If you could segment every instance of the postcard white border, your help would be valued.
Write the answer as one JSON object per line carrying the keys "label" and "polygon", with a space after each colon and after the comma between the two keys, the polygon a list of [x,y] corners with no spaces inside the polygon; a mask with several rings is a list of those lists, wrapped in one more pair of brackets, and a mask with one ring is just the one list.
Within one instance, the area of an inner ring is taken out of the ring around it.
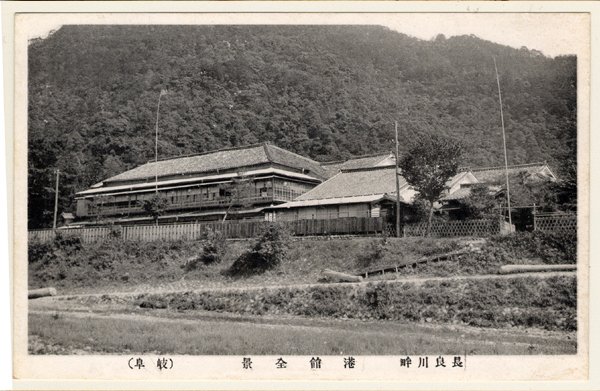
{"label": "postcard white border", "polygon": [[[12,106],[13,91],[11,87],[12,59],[10,34],[14,29],[14,12],[21,12],[169,12],[236,13],[279,12],[474,12],[591,12],[592,32],[598,24],[598,4],[581,2],[486,3],[475,2],[455,3],[391,3],[387,2],[283,3],[257,3],[243,2],[221,3],[167,3],[161,2],[141,3],[137,2],[121,3],[112,2],[90,3],[55,2],[51,3],[17,3],[3,2],[2,6],[3,16],[3,40],[5,88],[5,104],[7,108]],[[375,382],[348,382],[280,381],[276,382],[186,381],[164,382],[157,377],[155,381],[131,382],[92,381],[83,383],[74,381],[20,380],[14,382],[15,388],[143,388],[155,389],[176,388],[261,388],[265,389],[316,388],[346,389],[363,388],[399,388],[424,389],[428,388],[453,389],[502,389],[508,387],[512,389],[595,389],[599,380],[591,370],[588,382],[560,382],[554,383],[540,382],[508,383],[504,382],[486,383],[475,381],[456,383],[419,383],[387,382],[380,378]],[[11,144],[16,141],[15,150],[22,150],[21,138],[12,139],[9,131],[13,129],[12,116],[7,109],[5,118],[6,124],[7,168],[12,169]],[[13,184],[8,181],[9,223],[14,218],[9,214],[13,209],[16,216],[23,215],[23,205],[16,204],[10,208],[13,201],[11,188]],[[23,313],[23,296],[27,292],[16,290],[14,298],[15,318]],[[9,231],[9,243],[12,243],[11,233],[17,238],[27,233],[22,224],[16,224],[14,233]],[[577,356],[550,356],[554,362],[560,361],[569,368],[569,360]],[[597,101],[597,83],[593,77],[590,107]],[[597,340],[592,333],[589,338],[591,352],[597,352]],[[590,324],[597,324],[597,307],[590,311]],[[595,284],[590,284],[590,298],[597,299],[598,291]],[[597,354],[590,356],[589,368],[598,367]],[[596,123],[598,114],[588,112],[592,126]],[[22,275],[23,271],[18,264],[11,263],[16,274]],[[587,289],[579,278],[580,299]],[[590,268],[589,279],[594,282],[597,275],[594,269]],[[596,233],[596,222],[592,220],[589,235]],[[594,173],[595,157],[591,156],[590,175]],[[22,330],[15,329],[14,339],[22,338]],[[491,357],[496,365],[514,365],[509,362],[500,364],[497,357]],[[18,199],[24,199],[23,188],[18,186]],[[22,107],[17,107],[15,117],[23,116]],[[595,195],[595,183],[589,181],[590,191]],[[73,357],[60,357],[67,366]],[[580,164],[589,156],[580,152]],[[580,89],[578,98],[590,96]],[[594,136],[590,133],[592,149],[596,146]],[[598,41],[595,37],[591,46],[597,50]],[[594,242],[590,241],[590,251],[595,254]],[[386,366],[386,362],[376,363],[380,358],[373,357],[374,363]],[[35,360],[49,357],[28,356]],[[489,367],[482,366],[481,371],[489,371]],[[584,203],[587,193],[579,201]],[[581,374],[574,365],[575,374]],[[17,241],[16,252],[21,250]],[[95,356],[82,358],[95,360]],[[481,363],[486,364],[486,358],[482,358]],[[17,102],[24,98],[17,95]],[[583,121],[580,111],[579,122]],[[24,174],[17,171],[16,176]],[[590,213],[594,210],[590,204]],[[543,361],[545,356],[538,358]]]}

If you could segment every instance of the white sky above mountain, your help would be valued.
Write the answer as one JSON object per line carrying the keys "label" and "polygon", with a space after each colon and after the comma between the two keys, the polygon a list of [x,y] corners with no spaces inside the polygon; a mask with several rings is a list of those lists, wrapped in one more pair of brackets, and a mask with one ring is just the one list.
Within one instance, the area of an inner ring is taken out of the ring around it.
{"label": "white sky above mountain", "polygon": [[[245,14],[243,19],[218,17],[226,14],[213,14],[210,18],[198,19],[198,14],[184,15],[176,19],[178,24],[207,23],[278,24],[290,22],[294,24],[379,24],[408,35],[427,40],[434,38],[439,34],[444,34],[446,38],[459,35],[473,35],[486,40],[516,48],[525,47],[538,50],[548,56],[552,56],[581,53],[589,43],[589,22],[585,14],[567,13],[387,13],[377,14],[360,13],[356,14],[294,14],[293,18],[285,19],[286,14]],[[78,16],[79,22],[70,19],[67,23],[119,23],[132,24],[165,23],[164,19],[150,16],[146,18],[114,18],[90,19],[86,21],[84,17]],[[29,37],[44,37],[53,29],[58,29],[64,23],[58,22],[52,14],[46,18],[40,18],[36,23],[28,25]]]}

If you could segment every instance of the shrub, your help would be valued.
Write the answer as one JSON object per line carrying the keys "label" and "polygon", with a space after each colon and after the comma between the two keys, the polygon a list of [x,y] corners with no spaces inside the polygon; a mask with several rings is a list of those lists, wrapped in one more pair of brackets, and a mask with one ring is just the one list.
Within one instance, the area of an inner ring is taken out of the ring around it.
{"label": "shrub", "polygon": [[552,330],[577,331],[576,277],[557,276],[543,279],[531,277],[524,278],[520,277],[498,280],[474,279],[459,281],[429,281],[422,284],[404,283],[392,284],[380,283],[361,286],[317,286],[309,288],[294,287],[256,291],[242,291],[183,292],[138,296],[135,303],[144,308],[169,308],[179,310],[193,310],[222,311],[241,314],[286,314],[314,317],[369,319],[383,319],[405,322],[461,323],[481,327],[507,327],[518,326],[542,328]]}
{"label": "shrub", "polygon": [[53,242],[54,248],[58,250],[59,249],[63,250],[70,254],[80,250],[83,248],[82,241],[80,237],[71,234],[69,235],[57,230]]}
{"label": "shrub", "polygon": [[221,263],[227,250],[227,242],[224,235],[219,231],[214,231],[210,230],[207,235],[207,239],[203,245],[202,252],[200,259],[204,264]]}
{"label": "shrub", "polygon": [[110,224],[108,228],[110,229],[106,238],[107,241],[115,240],[119,240],[122,239],[123,234],[121,226],[113,224]]}
{"label": "shrub", "polygon": [[202,243],[201,251],[199,256],[192,257],[181,266],[187,271],[199,269],[200,264],[207,265],[217,263],[221,263],[224,259],[228,248],[225,236],[219,231],[214,231],[208,228],[207,236],[206,240]]}
{"label": "shrub", "polygon": [[388,238],[386,234],[382,238],[376,239],[372,239],[365,247],[362,253],[358,255],[356,263],[359,268],[365,268],[371,266],[374,262],[383,258],[386,253],[386,249],[388,242]]}
{"label": "shrub", "polygon": [[251,250],[242,254],[225,273],[234,276],[242,276],[246,275],[259,274],[276,267],[287,258],[291,242],[291,234],[285,225],[277,223],[273,223],[268,225]]}
{"label": "shrub", "polygon": [[524,258],[536,258],[541,260],[545,264],[575,264],[577,255],[577,235],[575,231],[565,231],[549,232],[536,231],[532,232],[518,232],[504,236],[499,236],[491,238],[488,247],[493,247],[498,249],[504,253],[505,263],[514,263],[513,259]]}
{"label": "shrub", "polygon": [[44,242],[36,240],[28,242],[28,263],[31,264],[39,262],[45,257],[46,257],[54,251],[54,245],[50,242]]}

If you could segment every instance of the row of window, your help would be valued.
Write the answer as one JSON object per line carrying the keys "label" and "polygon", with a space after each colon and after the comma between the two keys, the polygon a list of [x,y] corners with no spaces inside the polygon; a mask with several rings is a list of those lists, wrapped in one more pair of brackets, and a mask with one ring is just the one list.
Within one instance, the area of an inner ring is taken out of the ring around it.
{"label": "row of window", "polygon": [[[167,199],[171,209],[206,205],[211,206],[230,203],[232,190],[225,185],[219,186],[209,186],[179,190],[160,191]],[[258,202],[262,199],[271,199],[283,201],[292,200],[314,187],[314,185],[281,180],[277,179],[271,180],[254,180],[250,186],[242,190],[247,194],[239,194],[240,199],[250,199],[254,202]],[[150,198],[155,193],[126,194],[114,196],[96,197],[93,202],[89,204],[89,214],[104,213],[120,213],[126,210],[141,210],[139,202]]]}

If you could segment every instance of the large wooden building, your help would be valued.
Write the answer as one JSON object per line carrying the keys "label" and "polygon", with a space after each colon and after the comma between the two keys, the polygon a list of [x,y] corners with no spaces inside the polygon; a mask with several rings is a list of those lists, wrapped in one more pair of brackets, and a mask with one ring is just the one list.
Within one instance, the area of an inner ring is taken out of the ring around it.
{"label": "large wooden building", "polygon": [[[142,207],[142,203],[158,193],[167,199],[166,211],[160,218],[160,222],[208,220],[220,219],[227,213],[233,218],[264,218],[263,211],[265,207],[293,200],[321,183],[328,175],[318,162],[266,143],[261,144],[151,162],[107,179],[77,194],[77,218],[79,222],[96,222],[108,220],[118,223],[144,222],[152,219]],[[246,182],[243,202],[231,209],[233,201],[230,192],[234,183]]]}
{"label": "large wooden building", "polygon": [[[76,195],[77,205],[75,224],[94,224],[110,222],[121,224],[152,222],[153,218],[143,207],[144,202],[158,194],[166,201],[166,207],[159,218],[160,222],[218,220],[226,216],[230,219],[302,220],[392,216],[395,210],[396,190],[395,158],[391,153],[356,157],[340,162],[320,163],[270,144],[266,143],[151,162],[107,179]],[[494,183],[505,173],[499,167],[465,169],[447,182],[447,190],[437,206],[449,208],[470,194],[470,187],[475,183]],[[556,179],[545,163],[509,167],[511,172],[526,172],[531,178]],[[400,176],[400,197],[403,206],[411,204],[416,191]],[[230,193],[243,184],[244,190],[237,198]]]}

